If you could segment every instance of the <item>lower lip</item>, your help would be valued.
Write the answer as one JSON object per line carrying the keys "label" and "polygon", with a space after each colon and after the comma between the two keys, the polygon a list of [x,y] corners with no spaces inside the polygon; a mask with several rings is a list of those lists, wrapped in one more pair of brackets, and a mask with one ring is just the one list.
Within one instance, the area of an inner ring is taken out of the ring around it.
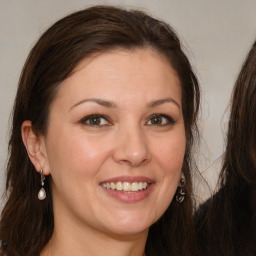
{"label": "lower lip", "polygon": [[113,190],[102,187],[104,190],[106,192],[111,196],[116,199],[123,202],[130,203],[138,202],[143,200],[147,198],[152,191],[153,187],[153,184],[150,184],[146,189],[136,192],[127,192],[115,190]]}

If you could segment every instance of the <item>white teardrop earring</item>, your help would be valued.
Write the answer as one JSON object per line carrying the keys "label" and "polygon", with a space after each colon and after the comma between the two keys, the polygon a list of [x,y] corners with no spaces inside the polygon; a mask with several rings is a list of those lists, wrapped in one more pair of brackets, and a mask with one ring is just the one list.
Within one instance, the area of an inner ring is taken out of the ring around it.
{"label": "white teardrop earring", "polygon": [[38,194],[38,199],[40,200],[44,200],[46,197],[46,193],[44,187],[44,183],[45,177],[43,173],[43,171],[41,168],[39,172],[41,176],[41,186],[42,186]]}

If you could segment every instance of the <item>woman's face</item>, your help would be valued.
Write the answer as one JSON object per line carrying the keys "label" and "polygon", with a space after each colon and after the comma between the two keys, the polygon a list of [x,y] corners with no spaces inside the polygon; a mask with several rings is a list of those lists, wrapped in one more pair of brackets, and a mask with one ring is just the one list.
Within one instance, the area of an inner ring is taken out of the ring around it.
{"label": "woman's face", "polygon": [[149,226],[161,217],[173,199],[180,177],[186,143],[181,103],[181,88],[179,80],[175,72],[166,59],[152,49],[140,49],[129,51],[119,49],[93,56],[82,61],[77,67],[71,76],[62,82],[56,97],[50,108],[49,124],[46,136],[43,138],[46,161],[44,165],[45,171],[51,173],[54,207],[54,214],[56,223],[62,219],[62,224],[70,227],[87,228],[92,231],[100,231],[115,234],[135,234],[141,232],[147,232]]}

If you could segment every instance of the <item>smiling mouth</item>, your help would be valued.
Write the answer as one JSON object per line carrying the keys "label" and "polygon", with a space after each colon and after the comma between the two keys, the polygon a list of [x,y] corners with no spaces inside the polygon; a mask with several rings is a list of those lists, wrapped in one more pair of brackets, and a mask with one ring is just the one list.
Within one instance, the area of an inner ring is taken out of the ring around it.
{"label": "smiling mouth", "polygon": [[115,190],[117,191],[130,193],[133,192],[138,192],[144,190],[146,190],[150,185],[150,183],[144,182],[129,182],[127,181],[123,182],[120,181],[116,182],[104,182],[100,184],[103,187],[110,190]]}

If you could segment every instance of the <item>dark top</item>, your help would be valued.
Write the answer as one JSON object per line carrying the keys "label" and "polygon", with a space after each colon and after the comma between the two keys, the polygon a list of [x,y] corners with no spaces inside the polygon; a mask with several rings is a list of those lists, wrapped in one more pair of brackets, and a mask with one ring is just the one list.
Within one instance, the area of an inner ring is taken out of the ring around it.
{"label": "dark top", "polygon": [[[256,217],[252,212],[249,205],[250,199],[250,195],[247,190],[239,189],[237,190],[232,203],[228,188],[225,186],[211,198],[201,205],[195,215],[196,226],[198,238],[197,239],[199,248],[201,252],[200,255],[215,256],[256,256]],[[230,202],[227,204],[224,202]]]}

